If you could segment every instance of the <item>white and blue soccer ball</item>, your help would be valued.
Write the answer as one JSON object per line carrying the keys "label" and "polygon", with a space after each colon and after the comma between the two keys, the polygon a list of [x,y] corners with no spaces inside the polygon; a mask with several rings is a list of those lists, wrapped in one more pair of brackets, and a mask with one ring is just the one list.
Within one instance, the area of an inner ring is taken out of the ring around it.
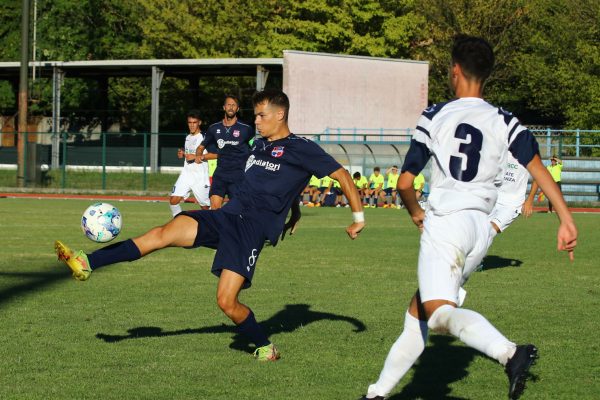
{"label": "white and blue soccer ball", "polygon": [[82,229],[85,235],[91,240],[96,242],[105,243],[111,241],[120,233],[122,225],[122,220],[121,215],[118,209],[109,203],[98,202],[88,207],[83,214],[81,224]]}

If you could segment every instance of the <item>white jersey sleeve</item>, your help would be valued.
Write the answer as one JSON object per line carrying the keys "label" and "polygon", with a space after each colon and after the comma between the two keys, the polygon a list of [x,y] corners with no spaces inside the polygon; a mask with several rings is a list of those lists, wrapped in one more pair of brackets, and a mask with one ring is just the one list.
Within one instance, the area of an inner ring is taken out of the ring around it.
{"label": "white jersey sleeve", "polygon": [[[430,187],[429,203],[432,211],[439,216],[462,210],[471,209],[490,213],[496,201],[499,187],[501,186],[509,149],[519,136],[525,133],[530,135],[529,131],[519,124],[518,120],[511,115],[479,98],[460,98],[447,103],[432,106],[424,111],[418,123],[414,140],[426,146],[433,160]],[[531,151],[524,149],[519,157],[525,159]],[[528,141],[523,147],[531,146]]]}

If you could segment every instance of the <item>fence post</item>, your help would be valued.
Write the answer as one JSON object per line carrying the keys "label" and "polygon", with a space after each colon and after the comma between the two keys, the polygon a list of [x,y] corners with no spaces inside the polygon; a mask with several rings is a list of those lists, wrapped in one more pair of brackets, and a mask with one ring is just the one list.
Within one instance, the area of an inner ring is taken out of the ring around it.
{"label": "fence post", "polygon": [[547,157],[551,157],[552,156],[552,152],[551,133],[551,129],[547,127],[546,148],[547,146]]}
{"label": "fence post", "polygon": [[563,154],[563,132],[559,132],[559,140],[558,157],[561,158],[562,158]]}
{"label": "fence post", "polygon": [[106,190],[106,132],[101,132],[102,138],[102,190]]}
{"label": "fence post", "polygon": [[576,133],[576,157],[578,157],[579,159],[580,153],[580,132],[579,128],[577,128]]}
{"label": "fence post", "polygon": [[66,186],[66,174],[67,152],[67,133],[63,131],[62,138],[62,148],[63,146],[62,152],[63,158],[62,167],[61,188],[64,190]]}
{"label": "fence post", "polygon": [[146,191],[147,189],[147,134],[145,131],[143,134],[143,190]]}

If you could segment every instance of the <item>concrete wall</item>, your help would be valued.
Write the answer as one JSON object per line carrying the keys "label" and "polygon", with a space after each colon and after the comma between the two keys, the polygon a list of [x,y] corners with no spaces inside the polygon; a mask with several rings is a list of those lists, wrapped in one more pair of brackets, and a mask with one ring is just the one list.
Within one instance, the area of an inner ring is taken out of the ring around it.
{"label": "concrete wall", "polygon": [[290,51],[284,51],[283,89],[290,98],[291,107],[289,120],[292,131],[298,134],[309,134],[320,133],[326,128],[413,128],[423,109],[427,107],[428,95],[428,64],[424,62],[366,57],[346,56]]}

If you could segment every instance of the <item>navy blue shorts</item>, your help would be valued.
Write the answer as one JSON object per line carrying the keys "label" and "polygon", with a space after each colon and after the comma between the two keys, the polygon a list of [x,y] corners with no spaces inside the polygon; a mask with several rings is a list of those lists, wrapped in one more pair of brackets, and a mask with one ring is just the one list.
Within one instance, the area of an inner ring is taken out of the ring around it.
{"label": "navy blue shorts", "polygon": [[201,247],[217,249],[213,262],[211,272],[219,277],[222,270],[226,269],[237,273],[245,278],[244,288],[250,287],[257,261],[266,239],[264,231],[264,223],[254,219],[227,213],[220,210],[201,210],[185,211],[177,215],[185,215],[195,219],[198,223],[198,231],[192,248]]}
{"label": "navy blue shorts", "polygon": [[237,192],[238,184],[242,180],[232,180],[219,175],[214,174],[211,186],[209,193],[209,197],[215,195],[222,197],[228,196],[229,198],[233,198]]}

